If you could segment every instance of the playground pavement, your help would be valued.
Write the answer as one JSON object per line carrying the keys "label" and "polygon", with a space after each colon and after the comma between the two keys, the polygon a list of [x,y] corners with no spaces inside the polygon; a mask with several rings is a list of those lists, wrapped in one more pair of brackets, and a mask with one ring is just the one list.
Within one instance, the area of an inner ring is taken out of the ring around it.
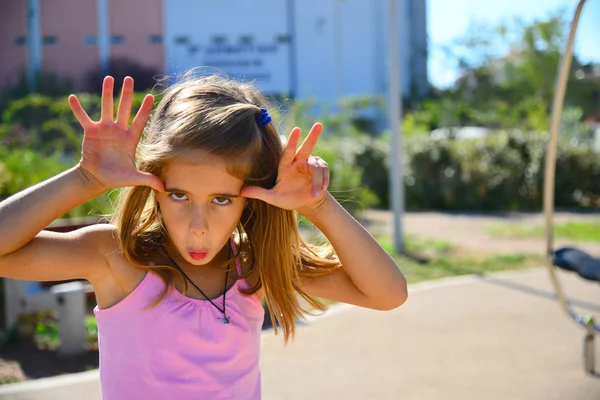
{"label": "playground pavement", "polygon": [[[446,399],[450,400],[483,399],[489,400],[502,399],[584,400],[600,398],[600,379],[585,374],[582,364],[582,348],[583,330],[569,319],[559,308],[545,267],[517,272],[507,272],[484,276],[468,276],[409,286],[409,300],[401,307],[387,313],[346,306],[335,307],[323,316],[312,318],[298,328],[296,339],[285,347],[282,338],[266,331],[262,339],[262,372],[263,400],[327,399],[396,399],[411,400]],[[100,399],[97,371],[10,385],[0,387],[0,399],[22,400],[55,399]],[[590,283],[568,273],[560,273],[567,294],[578,310],[597,314],[600,310],[599,284]]]}

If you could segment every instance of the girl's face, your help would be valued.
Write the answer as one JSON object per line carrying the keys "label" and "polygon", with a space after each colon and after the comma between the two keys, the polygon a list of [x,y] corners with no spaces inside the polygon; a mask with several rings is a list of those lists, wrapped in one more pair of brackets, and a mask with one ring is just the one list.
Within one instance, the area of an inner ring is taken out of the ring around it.
{"label": "girl's face", "polygon": [[240,219],[247,200],[239,195],[243,185],[243,181],[229,174],[220,158],[195,152],[186,154],[179,157],[168,165],[163,174],[166,192],[155,194],[171,240],[183,258],[192,265],[207,265],[216,257],[226,244]]}

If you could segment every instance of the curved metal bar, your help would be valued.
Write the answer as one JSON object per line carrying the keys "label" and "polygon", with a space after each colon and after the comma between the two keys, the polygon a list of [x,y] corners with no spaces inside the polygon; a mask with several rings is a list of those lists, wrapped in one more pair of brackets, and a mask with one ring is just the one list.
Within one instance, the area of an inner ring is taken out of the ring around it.
{"label": "curved metal bar", "polygon": [[600,331],[600,326],[589,318],[578,314],[571,308],[567,302],[558,279],[552,260],[552,253],[554,249],[554,238],[553,225],[554,203],[555,180],[558,133],[568,78],[571,66],[574,42],[576,32],[581,12],[586,0],[579,0],[571,25],[568,41],[559,66],[555,87],[550,124],[550,135],[547,148],[544,187],[544,205],[546,236],[546,263],[553,285],[562,308],[578,323],[586,327],[588,331]]}

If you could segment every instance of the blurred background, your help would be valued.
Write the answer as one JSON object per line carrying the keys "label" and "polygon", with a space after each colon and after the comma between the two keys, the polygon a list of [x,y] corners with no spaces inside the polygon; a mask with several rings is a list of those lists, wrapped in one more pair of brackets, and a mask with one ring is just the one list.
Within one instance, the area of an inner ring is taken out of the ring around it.
{"label": "blurred background", "polygon": [[[193,0],[0,0],[0,200],[69,168],[79,161],[82,133],[68,106],[67,95],[76,92],[92,119],[99,119],[101,81],[106,74],[114,76],[119,87],[125,75],[135,78],[135,108],[149,91],[159,102],[162,89],[188,69],[201,67],[201,73],[220,73],[253,82],[271,98],[275,122],[284,136],[296,125],[306,131],[316,120],[324,123],[325,131],[315,151],[332,166],[331,192],[396,258],[410,283],[457,275],[541,266],[543,228],[541,221],[543,174],[551,105],[559,60],[566,44],[575,0],[498,0],[494,2],[471,0],[396,0],[396,31],[390,31],[388,0],[268,0],[213,2]],[[600,160],[600,2],[591,0],[586,6],[580,23],[561,122],[556,175],[557,238],[599,250]],[[389,39],[397,40],[399,89],[397,96],[402,149],[400,182],[404,190],[403,228],[406,232],[406,250],[416,257],[402,257],[394,251],[390,185],[391,178],[390,65]],[[3,333],[14,340],[0,352],[6,360],[22,358],[15,344],[19,335],[31,337],[37,349],[54,349],[60,344],[54,316],[38,315],[23,318],[20,334]],[[113,190],[71,211],[55,224],[66,228],[94,222],[110,212],[117,193]],[[85,319],[91,356],[73,369],[94,368],[95,324],[92,317]],[[27,372],[4,375],[5,382],[55,374],[31,367]],[[301,221],[305,234],[315,235],[306,221]]]}
{"label": "blurred background", "polygon": [[[97,116],[102,76],[113,75],[118,85],[127,74],[135,78],[138,105],[145,92],[154,92],[160,100],[160,88],[188,69],[202,67],[202,73],[224,73],[240,79],[253,81],[273,99],[282,135],[295,125],[306,128],[319,119],[328,129],[319,149],[335,170],[331,189],[351,208],[389,208],[388,152],[390,136],[388,110],[389,66],[387,1],[336,0],[306,2],[279,0],[210,5],[197,1],[159,1],[62,0],[58,1],[4,0],[2,4],[0,46],[0,97],[2,157],[0,167],[0,197],[4,197],[73,163],[80,148],[81,132],[66,103],[67,94],[79,93],[91,115]],[[404,141],[403,171],[407,210],[534,210],[540,207],[540,170],[557,65],[567,37],[574,1],[498,1],[492,5],[469,0],[447,3],[440,0],[401,0],[397,5],[398,70],[401,92],[401,130]],[[591,1],[583,15],[563,114],[561,136],[569,144],[560,148],[557,207],[592,207],[598,205],[597,163],[590,153],[600,146],[595,140],[600,114],[600,54],[596,21],[600,14],[600,5]],[[101,198],[68,214],[81,217],[102,204],[100,212],[109,211]],[[18,160],[31,160],[28,167]]]}

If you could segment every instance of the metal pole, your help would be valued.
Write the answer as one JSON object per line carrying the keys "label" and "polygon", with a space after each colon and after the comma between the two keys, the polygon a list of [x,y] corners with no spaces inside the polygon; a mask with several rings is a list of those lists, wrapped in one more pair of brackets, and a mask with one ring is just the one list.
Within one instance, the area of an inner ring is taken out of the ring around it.
{"label": "metal pole", "polygon": [[288,43],[289,59],[289,97],[294,100],[298,96],[297,73],[297,54],[296,31],[295,25],[296,21],[295,8],[295,0],[287,0],[287,7],[288,31],[289,39]]}
{"label": "metal pole", "polygon": [[334,43],[335,73],[335,85],[337,110],[341,117],[341,124],[340,128],[343,136],[347,136],[349,128],[348,118],[349,118],[343,98],[344,94],[343,73],[343,59],[342,38],[343,34],[342,29],[342,14],[343,0],[334,0],[334,19],[333,23],[334,27]]}
{"label": "metal pole", "polygon": [[28,56],[27,79],[29,91],[34,93],[37,89],[37,77],[41,69],[41,58],[42,54],[41,43],[40,20],[39,9],[39,0],[28,0],[28,36],[27,40],[28,50]]}
{"label": "metal pole", "polygon": [[108,4],[107,0],[97,0],[98,14],[98,47],[101,70],[103,75],[105,75],[109,72],[110,52],[110,47],[109,16]]}
{"label": "metal pole", "polygon": [[335,75],[335,82],[336,102],[339,102],[343,95],[342,68],[342,33],[341,14],[342,0],[334,0],[334,17],[333,21],[334,29],[334,41]]}
{"label": "metal pole", "polygon": [[398,34],[396,4],[397,0],[388,0],[389,9],[388,12],[388,39],[389,51],[388,68],[389,90],[389,124],[391,132],[390,165],[390,197],[394,218],[394,245],[397,252],[400,253],[404,251],[404,246],[402,228],[402,217],[404,210],[404,188],[402,166],[402,140],[400,128],[400,122],[402,111],[400,82],[401,76],[401,72],[398,54]]}
{"label": "metal pole", "polygon": [[545,168],[544,191],[543,206],[545,218],[546,244],[545,252],[546,262],[555,291],[562,307],[571,315],[570,309],[556,274],[552,260],[552,254],[554,250],[554,224],[553,220],[554,212],[554,200],[556,167],[557,147],[561,115],[563,110],[564,100],[571,64],[576,33],[581,12],[586,0],[580,0],[575,10],[567,43],[559,65],[555,86],[551,115],[550,126],[550,136],[548,141]]}

